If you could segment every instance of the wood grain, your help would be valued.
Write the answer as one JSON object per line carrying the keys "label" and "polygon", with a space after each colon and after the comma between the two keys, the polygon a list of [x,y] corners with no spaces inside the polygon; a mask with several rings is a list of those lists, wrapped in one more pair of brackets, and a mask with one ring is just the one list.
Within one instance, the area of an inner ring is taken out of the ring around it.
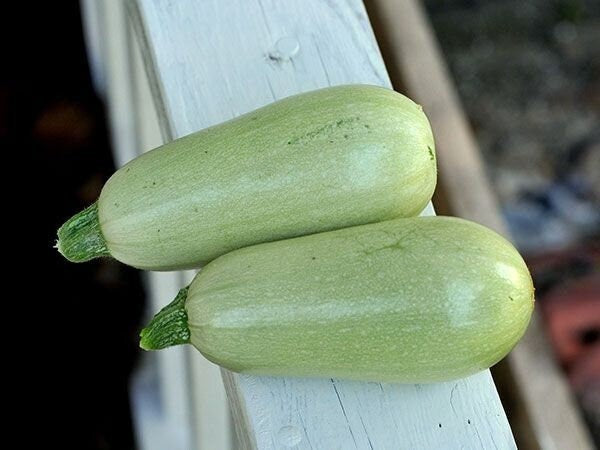
{"label": "wood grain", "polygon": [[[228,119],[289,95],[331,85],[362,83],[391,86],[362,2],[358,1],[288,0],[182,1],[130,0],[131,11],[144,51],[146,65],[158,106],[158,111],[166,136],[177,137]],[[356,449],[516,448],[507,422],[488,370],[456,382],[429,385],[406,385],[350,382],[342,380],[256,377],[222,371],[242,448],[277,449]]]}

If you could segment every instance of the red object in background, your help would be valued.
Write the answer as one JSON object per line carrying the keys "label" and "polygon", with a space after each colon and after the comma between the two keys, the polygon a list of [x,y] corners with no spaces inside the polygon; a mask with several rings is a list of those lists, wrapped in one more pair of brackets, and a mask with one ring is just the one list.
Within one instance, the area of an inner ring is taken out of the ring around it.
{"label": "red object in background", "polygon": [[565,284],[557,286],[546,294],[540,304],[546,321],[546,325],[557,355],[568,371],[575,365],[578,359],[583,357],[595,347],[600,347],[600,272],[582,278],[569,281]]}
{"label": "red object in background", "polygon": [[545,320],[545,327],[555,352],[557,358],[563,367],[596,442],[600,444],[600,239],[596,238],[570,248],[538,255],[527,260],[536,288],[536,304]]}
{"label": "red object in background", "polygon": [[596,390],[600,388],[600,345],[597,344],[583,357],[578,360],[572,367],[568,378],[576,391],[581,391],[589,387],[595,386]]}
{"label": "red object in background", "polygon": [[565,370],[574,389],[581,396],[585,395],[586,390],[595,389],[600,385],[600,248],[594,240],[586,245],[538,256],[528,261],[536,287],[537,304],[541,311],[545,320],[546,329],[558,359]]}

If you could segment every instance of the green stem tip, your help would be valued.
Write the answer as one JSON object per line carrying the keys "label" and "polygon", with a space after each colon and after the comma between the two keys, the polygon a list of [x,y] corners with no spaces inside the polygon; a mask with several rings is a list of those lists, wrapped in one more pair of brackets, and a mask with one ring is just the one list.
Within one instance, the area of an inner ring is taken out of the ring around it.
{"label": "green stem tip", "polygon": [[185,303],[187,299],[188,287],[180,290],[175,299],[156,314],[149,324],[140,332],[140,347],[145,350],[157,350],[172,346],[189,343],[190,341],[190,331],[188,325],[188,317],[185,308]]}
{"label": "green stem tip", "polygon": [[102,256],[108,256],[109,252],[104,238],[101,233],[98,212],[97,202],[94,203],[82,211],[73,216],[60,227],[57,233],[58,239],[55,246],[62,255],[71,262],[84,262]]}

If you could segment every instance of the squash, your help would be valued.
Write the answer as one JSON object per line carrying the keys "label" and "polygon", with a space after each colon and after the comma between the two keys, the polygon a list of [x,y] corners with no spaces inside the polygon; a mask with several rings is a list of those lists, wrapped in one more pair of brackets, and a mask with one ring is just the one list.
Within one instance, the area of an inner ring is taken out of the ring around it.
{"label": "squash", "polygon": [[136,158],[117,171],[104,186],[97,202],[65,223],[58,231],[57,249],[69,260],[79,262],[102,256],[111,256],[128,265],[148,270],[171,270],[198,267],[232,250],[254,244],[418,214],[430,200],[436,184],[436,163],[431,128],[420,106],[395,91],[372,86],[350,85],[324,89],[290,97],[224,123],[176,140]]}
{"label": "squash", "polygon": [[360,226],[249,247],[231,252],[213,261],[200,271],[188,288],[183,289],[173,303],[162,310],[142,332],[141,346],[146,349],[157,349],[189,342],[210,360],[230,370],[247,374],[346,378],[359,380],[414,383],[435,382],[463,377],[489,367],[504,357],[523,335],[532,314],[534,301],[532,280],[523,259],[510,243],[494,232],[478,224],[451,217],[416,217]]}

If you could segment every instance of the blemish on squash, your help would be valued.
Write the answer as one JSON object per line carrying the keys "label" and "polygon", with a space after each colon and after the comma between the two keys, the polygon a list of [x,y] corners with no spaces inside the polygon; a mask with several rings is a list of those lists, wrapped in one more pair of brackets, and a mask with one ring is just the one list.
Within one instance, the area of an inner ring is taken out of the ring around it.
{"label": "blemish on squash", "polygon": [[442,428],[442,424],[440,423],[438,424],[439,428]]}
{"label": "blemish on squash", "polygon": [[433,151],[433,150],[429,145],[427,146],[430,157],[430,160],[434,160],[435,158]]}
{"label": "blemish on squash", "polygon": [[[354,123],[359,121],[360,117],[354,116],[356,117],[352,117],[341,119],[339,119],[334,122],[326,124],[320,127],[307,132],[288,141],[289,145],[306,143],[316,138],[326,137],[322,135],[327,135],[331,136],[337,129],[342,128],[347,128],[351,127]],[[331,144],[334,142],[330,140]]]}
{"label": "blemish on squash", "polygon": [[471,422],[469,418],[467,421],[468,424],[471,424]]}

